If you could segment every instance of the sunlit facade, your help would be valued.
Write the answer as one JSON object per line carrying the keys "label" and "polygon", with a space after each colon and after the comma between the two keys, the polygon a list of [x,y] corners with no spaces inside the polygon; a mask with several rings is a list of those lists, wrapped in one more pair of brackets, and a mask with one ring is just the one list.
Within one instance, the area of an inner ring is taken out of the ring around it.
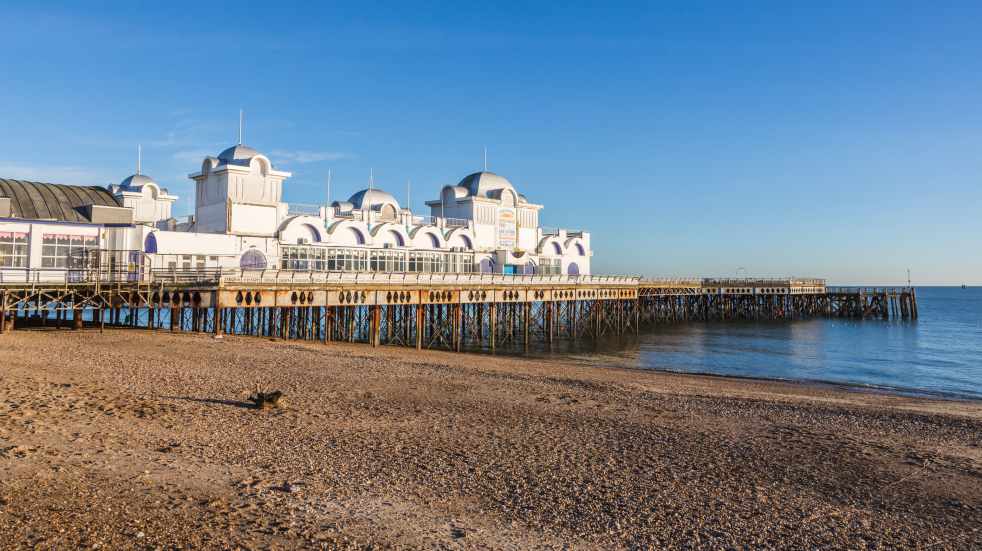
{"label": "sunlit facade", "polygon": [[[426,202],[430,212],[421,216],[400,205],[394,196],[374,186],[354,193],[348,200],[325,205],[291,205],[282,200],[283,185],[292,174],[276,169],[266,156],[240,143],[202,161],[200,169],[188,176],[195,182],[194,214],[178,221],[170,213],[176,198],[148,176],[139,172],[106,189],[0,180],[0,271],[12,278],[18,270],[65,270],[73,257],[90,250],[139,251],[139,262],[157,270],[181,271],[211,269],[429,273],[590,274],[591,249],[589,232],[543,229],[538,222],[542,205],[530,202],[505,178],[487,171],[470,174],[455,185],[444,186],[437,199]],[[38,203],[56,195],[61,192],[59,209]]]}

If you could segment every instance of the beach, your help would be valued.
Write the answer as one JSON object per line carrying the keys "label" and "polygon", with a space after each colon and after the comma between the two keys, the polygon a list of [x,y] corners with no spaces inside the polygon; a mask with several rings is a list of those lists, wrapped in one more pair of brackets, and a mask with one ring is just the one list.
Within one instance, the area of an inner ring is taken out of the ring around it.
{"label": "beach", "polygon": [[[865,392],[830,386],[677,374],[575,364],[558,359],[529,359],[357,345],[111,329],[76,331],[18,330],[0,336],[0,540],[5,548],[83,549],[366,548],[514,549],[551,548],[906,548],[965,549],[982,547],[982,402],[943,400]],[[247,398],[258,389],[283,391],[285,408],[254,409]]]}

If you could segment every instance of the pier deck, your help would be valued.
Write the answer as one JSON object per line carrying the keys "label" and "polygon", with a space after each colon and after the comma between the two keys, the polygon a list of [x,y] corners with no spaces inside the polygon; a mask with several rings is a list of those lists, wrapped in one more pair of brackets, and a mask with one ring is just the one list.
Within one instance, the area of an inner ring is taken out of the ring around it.
{"label": "pier deck", "polygon": [[469,349],[528,348],[531,343],[551,344],[557,340],[598,339],[605,336],[635,333],[645,324],[692,321],[785,320],[825,317],[868,319],[917,319],[916,295],[912,288],[830,288],[821,279],[646,279],[618,276],[518,276],[495,274],[430,274],[212,270],[172,271],[140,272],[66,272],[62,281],[0,281],[0,333],[12,327],[52,324],[75,327],[109,325],[162,330],[225,333],[308,340],[364,342],[376,346],[384,344],[456,350]]}

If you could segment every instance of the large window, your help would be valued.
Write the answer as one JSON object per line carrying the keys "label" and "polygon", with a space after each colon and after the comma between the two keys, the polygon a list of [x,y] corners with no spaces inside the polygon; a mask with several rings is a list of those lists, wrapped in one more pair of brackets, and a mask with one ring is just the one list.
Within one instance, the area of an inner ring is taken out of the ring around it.
{"label": "large window", "polygon": [[80,254],[87,250],[93,250],[98,248],[98,240],[96,236],[88,236],[65,234],[44,234],[42,241],[42,268],[68,268],[68,258],[75,254]]}
{"label": "large window", "polygon": [[540,258],[539,273],[543,275],[562,275],[561,259]]}
{"label": "large window", "polygon": [[0,232],[0,268],[26,268],[28,265],[28,234],[19,232]]}
{"label": "large window", "polygon": [[476,271],[473,253],[455,253],[436,251],[410,251],[394,249],[366,249],[319,247],[296,245],[282,245],[281,250],[280,268],[285,270],[308,271],[381,272],[427,272],[470,273]]}

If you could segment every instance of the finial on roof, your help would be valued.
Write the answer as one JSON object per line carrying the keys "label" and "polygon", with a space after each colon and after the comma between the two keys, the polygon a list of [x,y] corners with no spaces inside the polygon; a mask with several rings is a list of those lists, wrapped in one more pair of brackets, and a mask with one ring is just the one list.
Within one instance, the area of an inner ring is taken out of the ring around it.
{"label": "finial on roof", "polygon": [[138,155],[136,173],[137,175],[141,175],[142,167],[142,145],[138,144]]}
{"label": "finial on roof", "polygon": [[326,206],[329,207],[331,206],[331,193],[332,173],[332,169],[329,168],[328,171],[326,187],[327,196],[326,199]]}
{"label": "finial on roof", "polygon": [[369,187],[370,190],[374,188],[374,177],[373,168],[370,168],[370,172]]}
{"label": "finial on roof", "polygon": [[485,145],[484,150],[484,172],[487,172],[488,168],[487,157],[487,148]]}
{"label": "finial on roof", "polygon": [[239,119],[238,145],[241,145],[243,142],[243,137],[244,115],[244,110],[240,108]]}

